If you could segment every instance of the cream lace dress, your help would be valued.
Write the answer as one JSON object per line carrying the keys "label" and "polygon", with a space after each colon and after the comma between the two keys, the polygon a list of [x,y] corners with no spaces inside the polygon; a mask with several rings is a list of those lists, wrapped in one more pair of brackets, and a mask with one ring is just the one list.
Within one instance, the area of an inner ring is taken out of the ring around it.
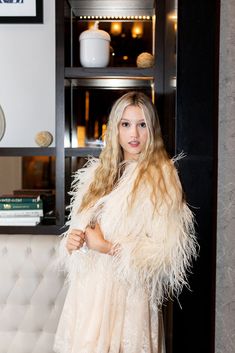
{"label": "cream lace dress", "polygon": [[127,196],[135,179],[135,163],[128,166],[118,186],[108,195],[99,200],[94,207],[85,212],[76,213],[83,195],[86,191],[93,176],[96,162],[82,174],[77,175],[78,182],[75,191],[71,215],[70,228],[84,229],[95,216],[106,239],[121,246],[120,255],[115,257],[90,250],[86,253],[79,251],[74,251],[71,256],[66,253],[65,247],[66,235],[61,242],[60,249],[65,252],[61,256],[67,269],[69,288],[55,338],[54,349],[55,353],[164,353],[165,349],[162,316],[158,308],[165,296],[168,287],[176,285],[176,290],[185,283],[185,270],[189,263],[190,259],[195,253],[195,241],[193,232],[190,233],[188,223],[192,221],[188,208],[182,210],[181,216],[179,210],[166,213],[172,220],[172,225],[167,221],[165,211],[154,220],[150,217],[152,208],[148,190],[142,190],[137,205],[133,209],[133,213],[129,214]]}
{"label": "cream lace dress", "polygon": [[[151,310],[150,306],[147,299],[141,291],[136,292],[129,290],[127,286],[123,285],[113,277],[112,270],[112,265],[109,255],[101,255],[93,254],[91,261],[94,265],[92,269],[89,262],[88,265],[89,271],[85,271],[76,275],[73,279],[70,285],[58,328],[54,347],[55,352],[62,353],[164,353],[164,337],[161,313]],[[86,257],[88,254],[85,254],[80,257]]]}

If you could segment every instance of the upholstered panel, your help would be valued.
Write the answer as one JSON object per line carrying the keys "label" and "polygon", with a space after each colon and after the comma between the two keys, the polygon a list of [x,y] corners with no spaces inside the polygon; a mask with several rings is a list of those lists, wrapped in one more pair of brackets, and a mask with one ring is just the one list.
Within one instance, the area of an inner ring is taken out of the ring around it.
{"label": "upholstered panel", "polygon": [[66,290],[64,283],[64,273],[55,270],[54,264],[56,248],[58,244],[58,237],[46,235],[0,235],[0,353],[52,353],[53,340],[58,321],[63,304]]}

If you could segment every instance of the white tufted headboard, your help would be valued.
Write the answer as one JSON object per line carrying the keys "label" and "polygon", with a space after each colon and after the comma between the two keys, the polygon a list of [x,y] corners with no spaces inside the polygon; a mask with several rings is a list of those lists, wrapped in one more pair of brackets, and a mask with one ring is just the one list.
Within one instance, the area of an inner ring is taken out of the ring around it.
{"label": "white tufted headboard", "polygon": [[52,353],[54,336],[58,321],[65,297],[66,289],[64,285],[64,273],[55,271],[54,263],[56,248],[58,244],[58,237],[54,235],[0,235],[0,353]]}

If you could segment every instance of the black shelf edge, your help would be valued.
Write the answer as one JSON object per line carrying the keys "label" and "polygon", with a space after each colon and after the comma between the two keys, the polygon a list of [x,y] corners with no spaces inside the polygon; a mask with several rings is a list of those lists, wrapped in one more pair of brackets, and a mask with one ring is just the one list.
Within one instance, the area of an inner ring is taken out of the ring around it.
{"label": "black shelf edge", "polygon": [[148,68],[126,67],[116,67],[94,68],[72,67],[66,67],[65,70],[65,78],[69,79],[76,78],[101,78],[105,77],[110,78],[116,77],[133,78],[145,79],[152,80],[154,76],[154,68]]}
{"label": "black shelf edge", "polygon": [[78,148],[65,148],[65,156],[68,157],[86,157],[90,156],[99,157],[100,154],[102,150],[102,148],[88,147],[80,147]]}
{"label": "black shelf edge", "polygon": [[36,148],[32,147],[27,147],[17,148],[11,147],[7,148],[3,147],[5,148],[0,148],[0,156],[44,156],[55,156],[55,148],[53,147],[49,148],[47,147],[40,147]]}
{"label": "black shelf edge", "polygon": [[64,230],[63,231],[62,226],[54,225],[38,225],[36,226],[0,226],[0,235],[3,234],[20,234],[18,235],[25,234],[29,234],[48,235],[58,235],[62,234]]}

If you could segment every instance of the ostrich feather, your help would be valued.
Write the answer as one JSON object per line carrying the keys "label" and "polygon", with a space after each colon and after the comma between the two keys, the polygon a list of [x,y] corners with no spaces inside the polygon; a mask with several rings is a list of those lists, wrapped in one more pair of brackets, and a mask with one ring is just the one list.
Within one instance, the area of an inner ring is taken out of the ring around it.
{"label": "ostrich feather", "polygon": [[[179,295],[183,287],[188,285],[188,274],[191,269],[193,261],[198,252],[198,246],[194,228],[194,216],[188,205],[184,202],[179,203],[169,180],[169,168],[162,169],[171,200],[170,204],[158,194],[157,207],[153,204],[151,196],[151,188],[143,182],[139,188],[135,201],[130,207],[129,198],[138,170],[138,163],[134,162],[128,163],[122,176],[112,192],[98,200],[93,207],[78,214],[77,211],[81,203],[82,198],[94,176],[98,160],[90,160],[85,169],[80,170],[76,173],[74,181],[69,227],[76,227],[83,230],[92,221],[98,221],[105,238],[110,241],[117,250],[113,256],[101,254],[90,250],[87,254],[80,252],[75,252],[70,256],[64,252],[66,233],[60,247],[62,251],[60,256],[67,265],[69,281],[78,272],[84,273],[92,269],[96,270],[97,262],[105,273],[108,265],[114,279],[127,285],[130,290],[143,290],[148,296],[153,308],[157,308],[167,298]],[[174,171],[176,178],[178,178],[177,171]]]}

